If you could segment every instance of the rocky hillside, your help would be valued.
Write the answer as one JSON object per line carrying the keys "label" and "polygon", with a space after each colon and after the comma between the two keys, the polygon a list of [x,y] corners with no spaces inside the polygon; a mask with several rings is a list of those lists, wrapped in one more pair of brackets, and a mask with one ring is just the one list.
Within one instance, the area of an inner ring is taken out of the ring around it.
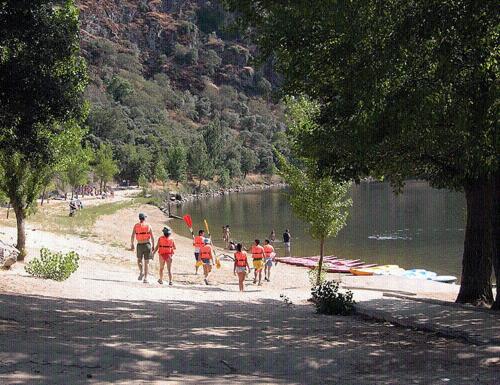
{"label": "rocky hillside", "polygon": [[[211,179],[216,174],[232,180],[252,171],[271,174],[274,168],[271,147],[275,145],[285,151],[287,147],[282,108],[271,101],[271,95],[279,80],[268,64],[256,69],[251,63],[256,51],[229,27],[232,16],[224,11],[218,1],[186,0],[81,0],[77,3],[80,8],[82,51],[88,62],[91,81],[86,93],[91,106],[88,122],[91,129],[90,142],[95,146],[105,143],[110,144],[119,163],[121,178],[136,180],[141,175],[154,180],[164,167],[172,176],[179,165],[179,156],[187,161],[187,174]],[[201,155],[212,171],[202,168],[198,161]],[[197,157],[189,150],[196,147]]]}

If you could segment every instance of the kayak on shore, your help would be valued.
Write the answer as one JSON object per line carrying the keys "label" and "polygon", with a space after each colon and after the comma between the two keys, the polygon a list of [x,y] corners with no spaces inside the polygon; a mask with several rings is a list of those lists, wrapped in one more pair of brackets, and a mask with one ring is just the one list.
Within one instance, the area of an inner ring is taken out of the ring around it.
{"label": "kayak on shore", "polygon": [[[327,272],[334,273],[341,273],[352,274],[358,276],[391,275],[414,279],[422,279],[431,280],[444,283],[454,283],[457,279],[457,277],[449,275],[438,276],[437,273],[423,269],[411,269],[407,270],[397,265],[386,265],[368,264],[358,259],[344,259],[333,256],[325,256],[323,259],[323,266]],[[295,266],[306,267],[312,269],[317,267],[320,256],[314,256],[312,257],[282,257],[276,258],[277,261]]]}

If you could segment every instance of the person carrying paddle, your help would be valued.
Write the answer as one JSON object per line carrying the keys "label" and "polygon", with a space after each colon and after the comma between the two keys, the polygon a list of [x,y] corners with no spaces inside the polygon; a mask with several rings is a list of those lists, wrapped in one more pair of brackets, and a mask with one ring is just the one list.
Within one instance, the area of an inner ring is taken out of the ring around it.
{"label": "person carrying paddle", "polygon": [[264,266],[263,257],[264,259],[264,248],[260,244],[260,240],[255,238],[254,243],[251,249],[253,264],[255,270],[254,275],[254,279],[253,284],[257,283],[257,277],[258,279],[258,285],[260,286],[262,285],[261,281],[262,277],[262,270]]}
{"label": "person carrying paddle", "polygon": [[265,281],[270,282],[270,277],[271,267],[272,267],[275,254],[274,247],[270,244],[270,240],[266,239],[264,242],[264,246],[263,247],[264,251],[265,263],[265,270],[264,268],[265,276]]}
{"label": "person carrying paddle", "polygon": [[193,242],[193,246],[195,247],[194,254],[196,262],[195,267],[195,274],[198,274],[199,265],[198,263],[200,260],[200,250],[204,245],[205,234],[204,230],[199,230],[198,235],[199,236],[194,237]]}
{"label": "person carrying paddle", "polygon": [[234,255],[234,269],[233,273],[238,275],[239,283],[239,290],[244,292],[244,280],[246,276],[247,271],[250,272],[250,267],[248,263],[247,256],[246,252],[242,251],[242,244],[238,243],[236,246],[236,252]]}
{"label": "person carrying paddle", "polygon": [[152,244],[154,244],[154,239],[152,230],[150,225],[145,222],[147,215],[143,213],[139,213],[139,222],[134,225],[131,237],[131,250],[134,250],[134,240],[137,240],[137,261],[140,273],[138,277],[139,281],[144,278],[143,282],[147,283],[148,268],[149,260],[153,258],[152,249]]}
{"label": "person carrying paddle", "polygon": [[172,258],[175,252],[176,247],[174,240],[170,237],[172,234],[171,228],[165,227],[162,229],[164,235],[158,238],[158,242],[154,251],[153,255],[159,252],[159,258],[160,264],[158,284],[163,284],[163,275],[165,263],[167,265],[167,269],[169,278],[169,285],[172,285],[172,275],[171,270]]}
{"label": "person carrying paddle", "polygon": [[208,280],[209,275],[212,270],[212,266],[215,262],[214,259],[214,255],[212,247],[209,242],[211,242],[209,238],[204,238],[204,245],[201,247],[200,252],[200,258],[203,263],[204,277],[205,275],[204,281],[206,285],[209,285]]}

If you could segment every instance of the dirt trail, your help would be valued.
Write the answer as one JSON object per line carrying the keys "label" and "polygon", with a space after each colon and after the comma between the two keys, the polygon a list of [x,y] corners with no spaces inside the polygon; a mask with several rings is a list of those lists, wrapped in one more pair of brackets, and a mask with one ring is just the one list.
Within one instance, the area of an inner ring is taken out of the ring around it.
{"label": "dirt trail", "polygon": [[[259,287],[249,284],[247,293],[239,293],[230,261],[224,261],[222,268],[215,273],[210,286],[202,285],[202,275],[194,275],[194,261],[190,239],[176,237],[178,248],[174,261],[174,287],[162,286],[156,283],[144,284],[138,281],[134,254],[127,250],[132,226],[139,211],[145,211],[154,230],[158,235],[165,222],[165,216],[149,205],[120,210],[97,221],[92,241],[69,235],[59,235],[29,228],[28,245],[33,256],[42,245],[60,251],[77,250],[82,257],[80,269],[66,281],[60,283],[33,278],[24,273],[23,264],[16,264],[11,271],[0,272],[0,383],[11,384],[319,384],[368,384],[497,384],[498,365],[494,359],[499,354],[495,347],[477,347],[457,341],[352,317],[329,317],[316,315],[306,300],[309,294],[307,277],[304,270],[281,265],[274,268],[271,282]],[[13,238],[16,229],[2,226],[3,238]],[[292,305],[285,305],[280,294],[290,297]],[[363,291],[364,300],[374,293]]]}

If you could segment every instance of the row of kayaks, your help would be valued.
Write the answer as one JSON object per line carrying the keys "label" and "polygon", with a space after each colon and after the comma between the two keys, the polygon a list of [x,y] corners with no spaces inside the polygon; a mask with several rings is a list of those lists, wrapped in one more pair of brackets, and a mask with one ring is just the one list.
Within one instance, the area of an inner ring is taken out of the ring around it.
{"label": "row of kayaks", "polygon": [[[411,269],[407,270],[402,268],[397,265],[386,265],[368,264],[357,259],[343,259],[332,256],[324,256],[323,266],[326,271],[334,273],[350,273],[359,276],[387,275],[392,276],[396,276],[415,279],[424,279],[446,283],[453,283],[458,279],[453,276],[438,275],[434,272],[421,269]],[[284,257],[276,259],[283,263],[310,268],[314,268],[318,266],[319,257]]]}

